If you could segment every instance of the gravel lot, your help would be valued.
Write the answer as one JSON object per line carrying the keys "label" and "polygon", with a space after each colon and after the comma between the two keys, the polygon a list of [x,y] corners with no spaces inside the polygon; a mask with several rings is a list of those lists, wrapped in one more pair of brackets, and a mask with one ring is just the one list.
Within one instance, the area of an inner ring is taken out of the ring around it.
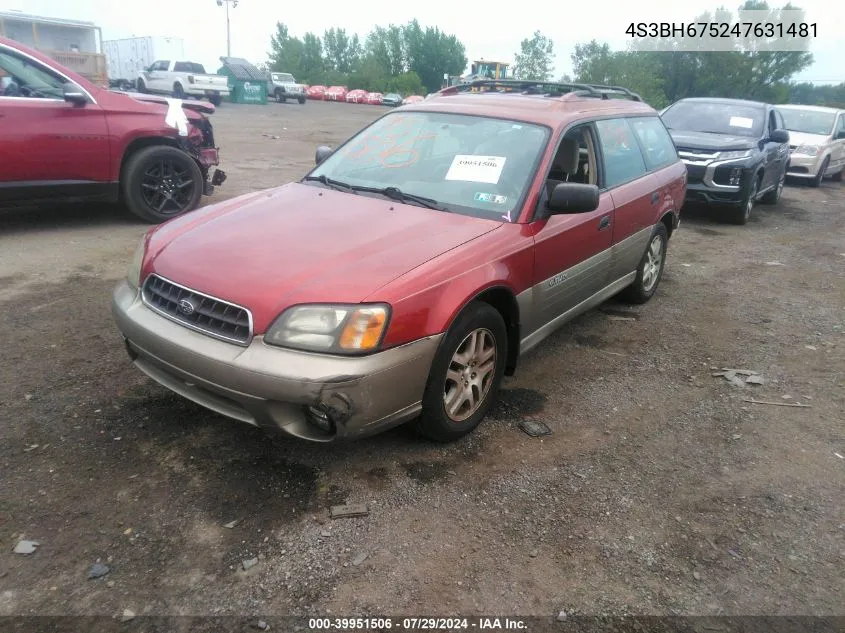
{"label": "gravel lot", "polygon": [[[496,412],[469,438],[445,447],[425,443],[403,428],[354,444],[327,446],[276,438],[213,414],[156,386],[129,363],[110,315],[110,294],[146,226],[111,208],[61,208],[0,214],[0,412],[0,615],[31,614],[249,614],[486,614],[553,615],[564,609],[583,614],[842,614],[845,599],[845,200],[841,184],[826,182],[820,189],[790,185],[778,207],[761,206],[745,228],[720,223],[701,210],[685,208],[656,298],[637,309],[611,303],[574,321],[525,358],[515,377],[506,380]],[[210,202],[299,178],[312,164],[316,144],[337,144],[382,112],[381,107],[312,102],[261,107],[224,105],[213,117],[229,179]],[[711,367],[754,369],[765,384],[737,386],[711,374]],[[346,501],[369,503],[369,517],[329,520],[328,506]],[[516,427],[524,415],[544,420],[554,432],[544,439],[531,439]],[[21,537],[41,543],[31,555],[11,553]],[[110,568],[106,576],[88,581],[89,568],[98,562]],[[748,398],[807,407],[784,407],[745,402]],[[615,319],[621,309],[635,319]]]}

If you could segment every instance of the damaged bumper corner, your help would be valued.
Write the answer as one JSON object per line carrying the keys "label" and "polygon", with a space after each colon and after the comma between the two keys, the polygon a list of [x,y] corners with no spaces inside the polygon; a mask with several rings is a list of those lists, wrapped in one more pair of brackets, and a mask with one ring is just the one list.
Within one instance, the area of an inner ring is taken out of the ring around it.
{"label": "damaged bumper corner", "polygon": [[[245,347],[217,340],[186,328],[157,314],[145,306],[134,289],[123,280],[115,289],[113,296],[113,313],[132,359],[138,368],[165,387],[207,408],[237,420],[312,441],[324,442],[361,437],[373,434],[411,419],[419,413],[425,384],[441,335],[421,339],[405,345],[363,357],[340,357],[296,351],[266,345],[258,335]],[[315,424],[315,416],[322,419],[322,424]]]}

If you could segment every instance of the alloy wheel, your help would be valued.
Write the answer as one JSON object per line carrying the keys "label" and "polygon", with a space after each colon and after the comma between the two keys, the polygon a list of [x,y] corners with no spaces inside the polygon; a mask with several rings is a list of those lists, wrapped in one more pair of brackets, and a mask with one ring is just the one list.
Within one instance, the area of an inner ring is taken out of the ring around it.
{"label": "alloy wheel", "polygon": [[664,255],[663,241],[659,235],[655,235],[650,244],[647,252],[642,279],[643,291],[650,292],[657,282],[659,278]]}
{"label": "alloy wheel", "polygon": [[157,213],[167,215],[175,215],[180,213],[188,207],[193,197],[196,184],[191,177],[190,171],[184,166],[169,158],[152,162],[144,172],[141,182],[141,195],[145,204]]}
{"label": "alloy wheel", "polygon": [[469,333],[460,344],[454,354],[447,369],[443,395],[443,401],[446,414],[454,422],[462,422],[473,415],[479,408],[485,399],[493,382],[497,359],[496,343],[493,334],[485,328],[479,328]]}

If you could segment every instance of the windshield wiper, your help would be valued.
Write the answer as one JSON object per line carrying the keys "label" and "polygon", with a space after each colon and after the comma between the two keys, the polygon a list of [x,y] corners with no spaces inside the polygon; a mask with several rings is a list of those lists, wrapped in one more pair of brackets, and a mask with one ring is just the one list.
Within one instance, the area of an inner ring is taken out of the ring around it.
{"label": "windshield wiper", "polygon": [[315,181],[337,190],[349,193],[354,193],[353,187],[340,181],[329,178],[323,174],[318,176],[307,176],[303,179],[306,181]]}
{"label": "windshield wiper", "polygon": [[442,205],[437,200],[430,198],[404,192],[396,186],[390,186],[382,188],[358,186],[352,185],[351,190],[380,194],[400,202],[411,202],[427,208],[442,211],[451,211]]}

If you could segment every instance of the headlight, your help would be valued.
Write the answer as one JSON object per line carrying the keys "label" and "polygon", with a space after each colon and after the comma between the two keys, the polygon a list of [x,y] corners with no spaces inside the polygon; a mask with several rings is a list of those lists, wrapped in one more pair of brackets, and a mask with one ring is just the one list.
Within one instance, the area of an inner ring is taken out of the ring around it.
{"label": "headlight", "polygon": [[751,155],[751,150],[738,150],[740,151],[735,151],[719,152],[719,160],[725,160],[738,159],[745,158]]}
{"label": "headlight", "polygon": [[126,278],[132,288],[138,289],[140,282],[141,271],[145,250],[146,236],[143,236],[134,253],[130,264],[127,270]]}
{"label": "headlight", "polygon": [[266,343],[273,345],[310,351],[343,354],[371,351],[378,347],[385,331],[389,315],[389,307],[383,304],[369,305],[307,305],[295,306],[283,312],[269,327],[264,337]]}
{"label": "headlight", "polygon": [[795,154],[810,156],[814,156],[818,155],[822,148],[818,146],[806,145],[802,145],[797,147],[794,151]]}

